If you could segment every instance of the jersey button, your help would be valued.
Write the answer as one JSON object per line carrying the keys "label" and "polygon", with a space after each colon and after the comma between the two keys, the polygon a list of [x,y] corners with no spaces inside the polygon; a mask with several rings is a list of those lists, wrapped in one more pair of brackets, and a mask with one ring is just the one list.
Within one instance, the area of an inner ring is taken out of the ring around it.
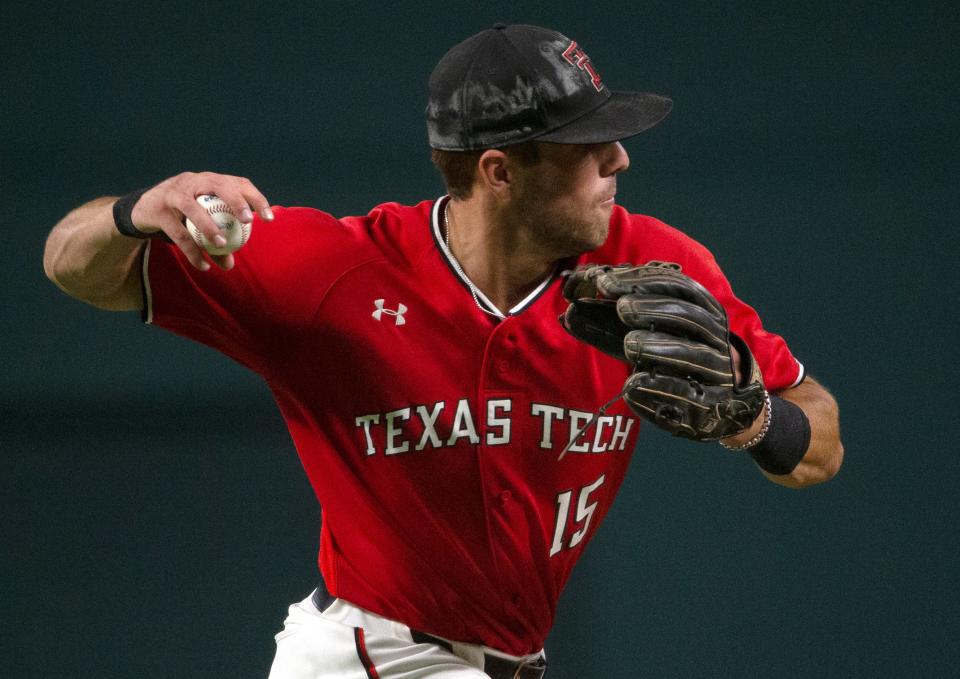
{"label": "jersey button", "polygon": [[505,360],[501,360],[497,365],[497,369],[500,374],[504,374],[510,371],[510,366],[509,361]]}
{"label": "jersey button", "polygon": [[509,503],[512,499],[512,493],[508,490],[504,490],[499,495],[499,500],[501,505],[504,506]]}

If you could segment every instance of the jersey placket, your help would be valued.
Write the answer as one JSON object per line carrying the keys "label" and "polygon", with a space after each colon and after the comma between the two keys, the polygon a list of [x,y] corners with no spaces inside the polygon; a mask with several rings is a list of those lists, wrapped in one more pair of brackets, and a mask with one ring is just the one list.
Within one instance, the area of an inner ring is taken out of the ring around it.
{"label": "jersey placket", "polygon": [[508,482],[510,474],[504,467],[523,454],[524,424],[529,406],[518,377],[520,355],[517,326],[522,322],[519,318],[508,316],[493,329],[488,338],[478,384],[478,407],[483,410],[483,423],[480,441],[477,448],[487,514],[488,537],[496,571],[494,575],[504,603],[503,625],[518,627],[511,632],[521,635],[527,632],[521,612],[524,602],[522,591],[525,585],[509,567],[516,559],[518,548],[530,549],[530,544],[526,544],[529,530],[521,503],[525,500],[517,495],[522,492]]}

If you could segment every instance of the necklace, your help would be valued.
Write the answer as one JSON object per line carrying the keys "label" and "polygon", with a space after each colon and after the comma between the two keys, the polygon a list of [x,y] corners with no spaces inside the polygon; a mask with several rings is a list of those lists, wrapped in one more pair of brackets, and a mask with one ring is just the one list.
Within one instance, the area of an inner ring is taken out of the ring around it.
{"label": "necklace", "polygon": [[450,240],[451,224],[449,208],[450,203],[449,198],[444,207],[445,243],[452,264],[459,275],[467,284],[475,303],[480,310],[503,321],[505,317],[499,310],[491,310],[485,307],[481,302],[478,296],[478,292],[476,287],[466,275],[450,246]]}

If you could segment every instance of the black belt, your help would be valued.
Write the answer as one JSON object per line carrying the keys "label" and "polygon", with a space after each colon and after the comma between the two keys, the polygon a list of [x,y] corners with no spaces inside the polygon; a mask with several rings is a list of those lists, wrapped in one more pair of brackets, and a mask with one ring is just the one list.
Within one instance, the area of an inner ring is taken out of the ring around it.
{"label": "black belt", "polygon": [[[547,663],[543,656],[531,661],[514,661],[484,652],[484,666],[483,671],[493,679],[542,679],[546,672]],[[326,590],[325,586],[322,582],[312,596],[312,601],[319,611],[323,612],[337,599]],[[451,642],[411,628],[412,639],[416,643],[426,643],[438,645],[453,653]]]}

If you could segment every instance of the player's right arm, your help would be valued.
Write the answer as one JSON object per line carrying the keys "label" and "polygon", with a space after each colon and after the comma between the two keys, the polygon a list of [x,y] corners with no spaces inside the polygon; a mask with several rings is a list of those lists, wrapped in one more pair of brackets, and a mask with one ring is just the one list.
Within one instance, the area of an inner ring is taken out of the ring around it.
{"label": "player's right arm", "polygon": [[[113,206],[117,198],[107,197],[93,200],[71,211],[54,227],[47,239],[44,255],[44,269],[48,278],[69,295],[103,309],[114,310],[137,310],[143,307],[138,260],[144,241],[121,234],[116,228],[113,217]],[[190,264],[200,270],[210,269],[202,250],[193,240],[182,221],[188,217],[213,243],[222,238],[217,226],[196,200],[197,195],[215,194],[224,200],[241,221],[250,222],[253,218],[251,210],[255,210],[266,220],[272,219],[269,202],[247,178],[209,173],[192,173],[186,172],[161,182],[143,194],[134,207],[131,216],[134,226],[145,233],[163,232],[182,250]],[[231,269],[234,263],[231,255],[210,258],[224,269]]]}

